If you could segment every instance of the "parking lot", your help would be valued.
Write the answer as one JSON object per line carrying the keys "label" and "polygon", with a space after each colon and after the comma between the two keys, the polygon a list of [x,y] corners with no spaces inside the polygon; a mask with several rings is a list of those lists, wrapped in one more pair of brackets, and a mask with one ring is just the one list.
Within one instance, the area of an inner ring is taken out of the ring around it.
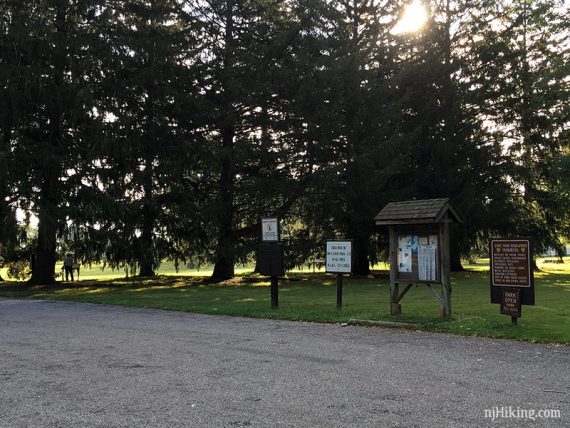
{"label": "parking lot", "polygon": [[501,418],[499,426],[567,426],[570,419],[570,348],[510,341],[460,337],[399,330],[211,316],[197,314],[74,303],[0,299],[0,426],[7,426],[308,426],[381,426],[497,426],[484,410],[507,408],[526,410],[554,409],[560,411],[560,418],[530,420],[526,419]]}

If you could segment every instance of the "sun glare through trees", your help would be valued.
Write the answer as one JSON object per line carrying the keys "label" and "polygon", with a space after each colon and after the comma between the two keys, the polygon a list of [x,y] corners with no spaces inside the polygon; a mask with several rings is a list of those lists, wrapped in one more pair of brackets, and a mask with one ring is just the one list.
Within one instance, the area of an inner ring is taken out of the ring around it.
{"label": "sun glare through trees", "polygon": [[398,22],[393,31],[396,34],[419,32],[424,26],[428,18],[428,14],[424,5],[418,1],[414,1],[411,3],[404,7],[401,18]]}

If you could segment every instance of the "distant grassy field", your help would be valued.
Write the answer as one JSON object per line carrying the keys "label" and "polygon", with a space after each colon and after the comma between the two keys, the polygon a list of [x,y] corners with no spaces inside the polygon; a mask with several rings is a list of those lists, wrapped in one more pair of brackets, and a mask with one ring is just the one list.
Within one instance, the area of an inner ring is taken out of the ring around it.
{"label": "distant grassy field", "polygon": [[123,272],[98,276],[100,269],[85,270],[85,280],[71,286],[62,283],[52,287],[29,287],[22,283],[6,283],[0,286],[0,296],[9,297],[61,300],[165,309],[212,314],[320,322],[346,322],[352,319],[409,322],[418,325],[417,329],[457,334],[516,339],[535,342],[570,344],[570,258],[563,264],[549,263],[548,259],[538,261],[542,272],[536,273],[536,306],[524,306],[518,327],[511,326],[509,317],[499,314],[498,305],[489,304],[488,261],[482,259],[475,265],[467,266],[471,271],[452,275],[452,294],[453,316],[449,322],[438,317],[438,305],[423,285],[415,286],[402,301],[402,316],[390,316],[389,309],[387,271],[375,270],[373,278],[345,277],[343,311],[337,311],[335,307],[335,277],[307,269],[302,272],[289,272],[287,279],[280,281],[280,308],[274,311],[270,309],[269,281],[247,272],[246,267],[237,279],[220,284],[207,283],[208,270],[190,270],[176,274],[173,267],[167,265],[159,272],[161,276],[151,280],[125,279]]}
{"label": "distant grassy field", "polygon": [[[123,279],[127,276],[125,270],[114,270],[109,268],[105,268],[101,265],[93,264],[95,265],[83,265],[81,268],[80,280],[85,280],[110,281]],[[164,261],[158,270],[157,274],[161,276],[202,277],[207,277],[211,275],[213,270],[213,265],[206,265],[199,268],[189,268],[181,264],[177,273],[173,262]],[[565,257],[565,263],[562,264],[549,262],[557,260],[555,257],[538,259],[538,265],[541,270],[550,273],[565,273],[570,274],[570,257]],[[464,266],[469,270],[481,272],[485,272],[489,270],[489,259],[482,258],[477,260],[477,264],[470,264],[465,262]],[[306,265],[301,269],[294,269],[288,273],[324,273],[324,267],[322,266],[313,268],[313,265]],[[236,275],[242,275],[251,273],[253,269],[253,265],[241,265],[236,267]],[[380,263],[372,268],[381,271],[388,271],[388,265]],[[0,269],[0,275],[9,282],[14,280],[8,276],[6,269]],[[60,274],[62,266],[61,262],[56,265],[56,273]]]}
{"label": "distant grassy field", "polygon": [[[101,265],[96,264],[92,265],[81,265],[80,280],[106,280],[104,281],[126,278],[126,270],[114,270],[110,268],[105,268]],[[159,275],[169,276],[173,275],[180,276],[206,276],[211,275],[213,266],[204,266],[198,269],[191,269],[186,266],[180,266],[179,272],[176,272],[174,263],[166,261],[160,267],[158,271]],[[251,267],[238,267],[236,270],[238,274],[251,271]],[[0,274],[4,279],[11,280],[6,269],[1,269]],[[56,274],[61,275],[62,262],[56,264]]]}

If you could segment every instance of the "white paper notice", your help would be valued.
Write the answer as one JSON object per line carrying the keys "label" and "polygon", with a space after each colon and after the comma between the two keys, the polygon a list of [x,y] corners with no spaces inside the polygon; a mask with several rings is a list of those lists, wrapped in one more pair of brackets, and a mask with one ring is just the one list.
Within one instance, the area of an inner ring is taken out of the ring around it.
{"label": "white paper notice", "polygon": [[[398,272],[412,272],[412,258],[413,240],[414,240],[412,235],[402,235],[398,237]],[[417,249],[417,236],[416,238],[415,244]]]}
{"label": "white paper notice", "polygon": [[337,273],[351,273],[352,253],[352,241],[327,241],[326,246],[326,272]]}
{"label": "white paper notice", "polygon": [[421,281],[436,281],[437,269],[436,263],[437,261],[437,245],[419,245],[418,252],[418,279]]}

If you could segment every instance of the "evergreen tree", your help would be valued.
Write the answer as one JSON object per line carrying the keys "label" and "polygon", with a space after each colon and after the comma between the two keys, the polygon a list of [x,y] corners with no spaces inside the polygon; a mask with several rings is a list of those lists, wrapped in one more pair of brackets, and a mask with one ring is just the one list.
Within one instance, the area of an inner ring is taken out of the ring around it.
{"label": "evergreen tree", "polygon": [[[413,151],[415,184],[415,192],[423,198],[449,197],[463,215],[464,225],[452,227],[451,254],[451,270],[461,270],[461,256],[467,256],[472,248],[477,247],[490,222],[508,213],[510,188],[506,179],[507,160],[502,153],[501,139],[494,138],[484,125],[485,109],[478,101],[482,100],[474,82],[480,78],[480,72],[477,67],[478,59],[474,52],[474,45],[483,37],[477,28],[479,13],[484,10],[484,3],[435,1],[431,6],[431,17],[425,31],[419,38],[420,47],[412,58],[413,67],[410,72],[408,88],[416,88],[412,97],[420,121],[415,125],[419,131],[416,147]],[[416,79],[420,73],[423,79]]]}
{"label": "evergreen tree", "polygon": [[75,167],[94,135],[91,131],[93,122],[92,111],[93,58],[86,51],[98,42],[93,30],[93,26],[98,8],[95,1],[25,1],[18,2],[8,2],[5,9],[11,21],[11,30],[7,40],[15,57],[10,74],[18,77],[10,81],[10,100],[13,130],[9,137],[13,159],[9,169],[12,174],[11,187],[18,192],[19,204],[37,214],[39,222],[35,264],[31,282],[44,284],[54,282],[57,240],[65,224],[68,199],[80,179],[76,175]]}
{"label": "evergreen tree", "polygon": [[139,269],[140,276],[153,276],[164,257],[185,259],[190,249],[181,250],[181,236],[191,235],[198,228],[195,223],[198,199],[194,191],[199,154],[195,124],[198,113],[194,98],[192,75],[186,71],[193,64],[198,30],[184,10],[184,1],[109,2],[110,12],[109,23],[104,30],[114,51],[105,61],[109,74],[101,86],[101,113],[107,118],[105,126],[106,141],[101,148],[101,159],[94,170],[109,199],[97,217],[97,231],[92,226],[86,236],[98,236],[104,242],[95,257],[102,257],[115,267],[124,265]]}
{"label": "evergreen tree", "polygon": [[212,279],[222,280],[234,276],[234,263],[246,259],[259,235],[259,218],[267,213],[285,215],[294,200],[291,178],[298,174],[298,166],[293,163],[296,156],[296,142],[290,139],[284,110],[286,104],[281,97],[288,86],[281,81],[291,71],[280,68],[289,56],[289,46],[297,35],[286,25],[290,11],[287,4],[270,0],[219,0],[206,3],[198,1],[193,3],[191,14],[200,17],[205,29],[203,49],[198,66],[201,71],[198,83],[205,100],[205,136],[209,142],[208,151],[213,155],[208,173],[212,184],[210,203],[204,208],[210,221],[207,229],[215,245],[210,249],[215,266]]}
{"label": "evergreen tree", "polygon": [[345,235],[353,239],[354,257],[353,273],[364,275],[369,274],[369,260],[375,261],[376,248],[371,246],[371,237],[376,232],[373,218],[388,201],[391,195],[390,182],[396,177],[394,166],[401,161],[397,153],[398,140],[393,136],[393,125],[398,113],[393,107],[399,104],[392,87],[396,69],[393,39],[390,32],[396,18],[398,4],[394,2],[362,0],[339,0],[349,35],[346,45],[339,52],[345,60],[340,73],[343,77],[341,121],[342,125],[341,140],[345,145],[345,162],[340,177],[342,181],[340,195],[343,201],[341,217],[336,220]]}
{"label": "evergreen tree", "polygon": [[[566,207],[566,212],[570,212],[570,144],[567,144],[563,155],[559,160],[557,167],[559,177],[558,192],[560,196],[561,204]],[[566,243],[570,238],[570,216],[564,216],[562,220],[561,228],[562,232],[562,237],[566,239]],[[560,249],[564,246],[560,245]]]}
{"label": "evergreen tree", "polygon": [[492,62],[488,67],[486,88],[490,96],[486,101],[485,108],[504,136],[504,144],[512,160],[512,166],[508,172],[515,197],[513,202],[520,208],[511,228],[515,233],[533,237],[538,255],[549,247],[558,247],[562,225],[568,214],[557,190],[558,179],[555,166],[564,144],[567,144],[569,110],[567,101],[569,96],[569,22],[567,18],[570,11],[566,2],[554,0],[507,1],[496,6],[496,13],[501,19],[489,33],[486,40],[492,47]]}
{"label": "evergreen tree", "polygon": [[[13,196],[11,189],[9,175],[11,170],[9,167],[12,162],[10,158],[10,147],[15,125],[14,98],[14,83],[17,78],[17,65],[18,55],[10,46],[9,41],[15,37],[14,33],[20,23],[18,4],[6,3],[0,6],[0,79],[1,84],[0,89],[0,171],[4,171],[0,176],[0,267],[2,267],[7,256],[10,243],[14,241],[14,233],[16,225],[13,206],[10,202]],[[0,281],[4,280],[0,275]]]}
{"label": "evergreen tree", "polygon": [[313,155],[314,173],[300,210],[303,221],[308,227],[305,237],[309,244],[321,247],[327,237],[348,237],[354,239],[355,259],[353,271],[358,274],[369,274],[369,259],[375,260],[377,249],[370,243],[374,230],[373,217],[391,197],[389,184],[397,170],[396,165],[401,162],[396,147],[398,143],[394,128],[399,112],[392,86],[396,55],[389,31],[396,17],[395,5],[390,2],[352,0],[335,2],[320,18],[324,21],[314,31],[319,37],[309,86],[306,111],[302,112],[305,126],[316,141]]}

